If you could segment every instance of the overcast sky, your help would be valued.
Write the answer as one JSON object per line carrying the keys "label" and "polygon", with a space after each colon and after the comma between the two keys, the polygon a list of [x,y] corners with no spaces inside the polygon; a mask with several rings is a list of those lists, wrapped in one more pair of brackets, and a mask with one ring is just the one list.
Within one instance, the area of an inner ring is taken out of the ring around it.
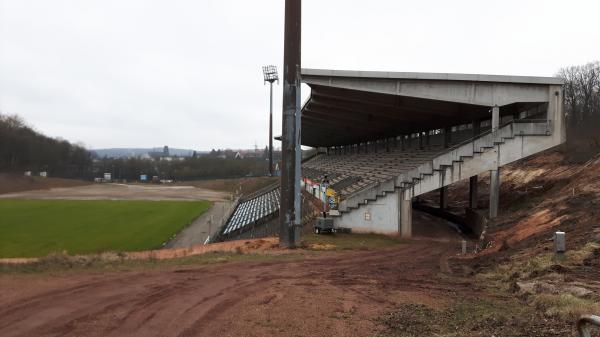
{"label": "overcast sky", "polygon": [[[19,114],[38,130],[47,135],[84,143],[88,148],[168,146],[204,150],[215,148],[239,148],[264,147],[268,140],[268,87],[262,84],[261,65],[272,63],[281,67],[283,60],[283,0],[164,0],[0,0],[0,111],[6,114]],[[363,70],[480,73],[553,76],[560,67],[581,64],[600,59],[600,0],[545,1],[523,0],[484,1],[480,0],[428,1],[374,0],[303,0],[303,67]],[[275,134],[281,131],[281,86],[277,86],[275,98]]]}

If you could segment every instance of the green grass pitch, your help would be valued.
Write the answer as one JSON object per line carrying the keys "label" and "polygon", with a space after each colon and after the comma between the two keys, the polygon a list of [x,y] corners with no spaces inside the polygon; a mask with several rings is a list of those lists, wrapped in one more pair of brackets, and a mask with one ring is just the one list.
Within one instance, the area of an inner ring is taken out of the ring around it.
{"label": "green grass pitch", "polygon": [[45,200],[0,200],[0,258],[21,257],[38,257],[65,251],[69,254],[84,254],[108,251],[137,251],[158,248],[173,235],[177,233],[211,207],[211,203],[207,201],[123,201]]}

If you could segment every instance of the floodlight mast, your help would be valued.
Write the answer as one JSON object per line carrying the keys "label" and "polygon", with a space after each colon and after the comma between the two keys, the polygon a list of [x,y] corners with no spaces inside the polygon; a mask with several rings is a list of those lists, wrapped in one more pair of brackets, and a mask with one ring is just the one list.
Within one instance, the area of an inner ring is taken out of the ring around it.
{"label": "floodlight mast", "polygon": [[294,248],[299,244],[300,234],[300,225],[295,223],[295,200],[297,196],[295,192],[297,159],[296,153],[300,126],[296,118],[300,112],[300,80],[301,58],[301,0],[285,0],[284,60],[283,83],[282,139],[281,191],[279,222],[280,222],[280,229],[279,244],[284,247]]}
{"label": "floodlight mast", "polygon": [[269,162],[269,175],[272,176],[274,175],[273,168],[273,110],[273,84],[275,81],[279,82],[277,67],[272,65],[267,66],[263,66],[264,82],[269,82],[270,86],[270,103],[269,126]]}

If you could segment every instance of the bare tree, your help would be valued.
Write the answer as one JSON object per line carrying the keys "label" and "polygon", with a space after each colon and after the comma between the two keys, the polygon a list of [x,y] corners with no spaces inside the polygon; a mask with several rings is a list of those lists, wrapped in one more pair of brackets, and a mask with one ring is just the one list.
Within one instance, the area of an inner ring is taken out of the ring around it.
{"label": "bare tree", "polygon": [[600,64],[599,61],[580,66],[573,66],[561,69],[558,73],[559,77],[563,78],[565,82],[564,91],[566,114],[568,122],[568,141],[576,146],[580,146],[585,142],[594,153],[600,151]]}

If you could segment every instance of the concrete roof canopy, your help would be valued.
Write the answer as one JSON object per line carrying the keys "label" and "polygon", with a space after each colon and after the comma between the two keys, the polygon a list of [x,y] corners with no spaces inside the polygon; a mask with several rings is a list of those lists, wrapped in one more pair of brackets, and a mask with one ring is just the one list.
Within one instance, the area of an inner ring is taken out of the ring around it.
{"label": "concrete roof canopy", "polygon": [[315,147],[348,145],[366,141],[469,123],[490,118],[490,108],[496,105],[500,107],[501,115],[511,115],[531,108],[549,101],[551,94],[548,87],[555,85],[562,85],[563,81],[559,78],[520,76],[434,73],[411,73],[302,69],[302,81],[311,87],[311,96],[302,108],[302,144]]}

